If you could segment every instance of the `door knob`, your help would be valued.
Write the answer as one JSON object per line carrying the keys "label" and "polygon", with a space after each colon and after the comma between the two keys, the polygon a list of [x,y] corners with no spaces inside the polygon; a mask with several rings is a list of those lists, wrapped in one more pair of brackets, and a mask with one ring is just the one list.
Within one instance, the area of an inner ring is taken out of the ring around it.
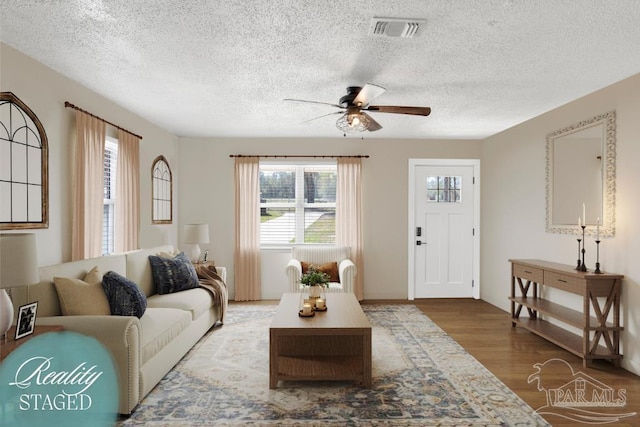
{"label": "door knob", "polygon": [[420,241],[416,241],[416,245],[420,246],[420,245],[428,243],[426,242]]}

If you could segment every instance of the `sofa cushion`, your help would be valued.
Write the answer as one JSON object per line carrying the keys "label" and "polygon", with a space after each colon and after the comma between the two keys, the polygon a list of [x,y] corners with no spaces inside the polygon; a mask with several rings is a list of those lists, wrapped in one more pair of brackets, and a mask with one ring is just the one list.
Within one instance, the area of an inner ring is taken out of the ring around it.
{"label": "sofa cushion", "polygon": [[141,365],[143,365],[160,351],[183,331],[189,327],[191,323],[191,315],[188,311],[170,308],[148,308],[140,320],[142,331],[142,356]]}
{"label": "sofa cushion", "polygon": [[151,265],[154,285],[158,294],[168,294],[195,288],[199,286],[198,277],[195,269],[185,254],[182,252],[173,258],[169,258],[151,255],[149,257],[149,261]]}
{"label": "sofa cushion", "polygon": [[172,294],[166,294],[162,295],[158,294],[152,296],[148,298],[147,303],[148,308],[176,308],[190,312],[193,320],[194,320],[204,313],[211,309],[214,302],[211,293],[205,289],[201,287]]}
{"label": "sofa cushion", "polygon": [[309,269],[312,265],[316,270],[328,274],[331,282],[340,283],[339,275],[338,266],[337,262],[330,262],[319,265],[301,261],[302,273],[305,274]]}
{"label": "sofa cushion", "polygon": [[86,274],[83,280],[79,279],[59,277],[54,277],[53,280],[60,303],[62,315],[66,316],[81,315],[110,315],[111,313],[109,302],[102,285],[102,275],[97,266],[95,266]]}
{"label": "sofa cushion", "polygon": [[147,301],[145,296],[138,287],[136,283],[113,271],[109,271],[103,277],[103,287],[108,299],[111,312],[112,315],[130,316],[134,316],[141,318],[146,309]]}

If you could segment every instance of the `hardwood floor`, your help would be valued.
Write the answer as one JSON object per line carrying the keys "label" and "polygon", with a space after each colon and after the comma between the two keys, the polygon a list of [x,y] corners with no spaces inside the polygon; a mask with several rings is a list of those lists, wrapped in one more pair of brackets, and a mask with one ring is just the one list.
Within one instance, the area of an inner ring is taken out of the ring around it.
{"label": "hardwood floor", "polygon": [[[437,324],[505,384],[534,409],[540,408],[546,405],[546,392],[537,390],[537,382],[528,383],[528,377],[536,372],[534,365],[555,358],[568,362],[575,373],[581,372],[613,389],[615,394],[620,390],[626,390],[626,406],[605,408],[601,407],[585,408],[600,413],[606,412],[611,414],[636,413],[635,415],[607,425],[624,426],[640,426],[640,377],[620,368],[614,368],[611,363],[604,361],[597,361],[593,367],[583,368],[582,359],[521,328],[512,328],[509,314],[481,300],[465,299],[429,299],[412,301],[416,306]],[[558,387],[571,381],[571,373],[564,370],[550,372],[545,371],[544,381],[553,381]],[[554,426],[567,426],[586,425],[554,415],[544,415],[545,419]]]}

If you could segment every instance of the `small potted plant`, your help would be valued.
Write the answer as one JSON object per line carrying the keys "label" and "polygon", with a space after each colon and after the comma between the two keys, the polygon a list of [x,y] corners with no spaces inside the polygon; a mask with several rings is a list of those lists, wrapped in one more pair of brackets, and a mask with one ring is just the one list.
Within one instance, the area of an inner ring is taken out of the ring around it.
{"label": "small potted plant", "polygon": [[328,274],[318,270],[315,266],[310,266],[306,273],[302,274],[300,281],[303,286],[309,287],[309,296],[316,298],[320,296],[322,286],[323,287],[327,287],[330,280],[330,276]]}

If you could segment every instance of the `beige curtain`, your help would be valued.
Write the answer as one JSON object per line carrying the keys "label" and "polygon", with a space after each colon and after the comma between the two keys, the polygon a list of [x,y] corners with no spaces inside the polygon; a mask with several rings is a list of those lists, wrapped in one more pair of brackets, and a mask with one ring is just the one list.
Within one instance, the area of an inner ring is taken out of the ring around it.
{"label": "beige curtain", "polygon": [[120,129],[118,135],[118,158],[116,184],[115,227],[115,249],[117,253],[138,249],[140,198],[140,173],[139,138]]}
{"label": "beige curtain", "polygon": [[235,301],[241,301],[261,300],[260,234],[259,175],[259,158],[237,158],[235,160],[235,244],[234,256],[235,288]]}
{"label": "beige curtain", "polygon": [[78,260],[100,256],[102,251],[103,193],[104,180],[103,173],[105,134],[105,126],[104,122],[80,111],[76,111],[76,137],[75,154],[73,162],[72,185],[72,260]]}
{"label": "beige curtain", "polygon": [[338,158],[337,169],[336,224],[336,244],[351,247],[351,259],[357,267],[357,274],[355,280],[354,293],[358,300],[364,299],[363,273],[364,273],[362,252],[363,248],[362,203],[362,183],[361,158]]}

